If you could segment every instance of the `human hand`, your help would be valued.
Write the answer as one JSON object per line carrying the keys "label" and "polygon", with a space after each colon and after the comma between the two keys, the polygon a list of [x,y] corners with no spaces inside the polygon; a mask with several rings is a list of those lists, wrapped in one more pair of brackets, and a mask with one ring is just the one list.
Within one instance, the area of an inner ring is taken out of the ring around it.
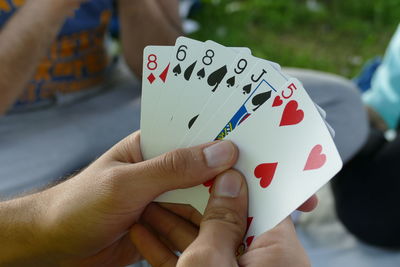
{"label": "human hand", "polygon": [[55,265],[60,263],[68,265],[91,266],[115,266],[126,265],[138,260],[140,256],[130,241],[128,231],[133,224],[137,222],[146,206],[162,193],[174,189],[191,187],[205,182],[233,166],[238,154],[236,147],[230,141],[216,142],[191,148],[177,150],[147,161],[142,161],[139,143],[139,134],[137,131],[112,148],[82,172],[69,180],[39,194],[41,206],[38,213],[39,229],[41,234],[36,243],[37,246],[42,246],[48,261]]}
{"label": "human hand", "polygon": [[386,123],[379,113],[375,111],[372,107],[368,106],[366,106],[367,111],[369,119],[371,126],[375,128],[384,132],[385,132],[389,129]]}
{"label": "human hand", "polygon": [[[258,237],[238,260],[236,256],[237,248],[241,243],[246,231],[246,224],[248,200],[246,183],[241,174],[234,170],[230,170],[220,175],[216,179],[205,214],[200,223],[200,231],[198,237],[196,225],[200,219],[196,213],[182,212],[178,215],[167,211],[161,207],[152,205],[145,211],[142,222],[133,226],[130,233],[132,241],[143,256],[151,265],[167,267],[174,266],[182,267],[211,266],[225,267],[240,266],[304,267],[310,265],[308,258],[297,237],[291,220],[288,218],[273,229]],[[179,259],[173,251],[183,252]],[[162,236],[161,240],[156,236]]]}

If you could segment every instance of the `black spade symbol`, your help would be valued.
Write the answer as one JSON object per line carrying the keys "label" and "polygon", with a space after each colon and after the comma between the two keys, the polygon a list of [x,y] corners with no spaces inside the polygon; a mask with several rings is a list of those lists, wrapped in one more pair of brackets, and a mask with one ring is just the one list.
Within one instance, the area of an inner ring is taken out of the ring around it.
{"label": "black spade symbol", "polygon": [[184,78],[188,81],[189,81],[193,71],[197,62],[196,60],[195,62],[190,65],[185,71],[184,74]]}
{"label": "black spade symbol", "polygon": [[191,128],[199,116],[199,114],[197,115],[190,120],[188,124],[188,128],[191,129]]}
{"label": "black spade symbol", "polygon": [[233,87],[235,84],[235,76],[233,76],[227,80],[227,87]]}
{"label": "black spade symbol", "polygon": [[201,79],[205,77],[205,71],[203,67],[200,71],[198,71],[197,75],[199,79]]}
{"label": "black spade symbol", "polygon": [[251,84],[249,84],[243,87],[243,94],[249,94],[251,92],[251,88],[252,88]]}
{"label": "black spade symbol", "polygon": [[181,74],[182,71],[181,70],[180,64],[179,64],[175,66],[173,70],[174,75],[176,76],[180,74]]}
{"label": "black spade symbol", "polygon": [[266,92],[262,93],[261,93],[255,96],[252,100],[252,104],[255,106],[256,106],[253,110],[254,112],[260,107],[268,100],[270,99],[271,95],[271,91]]}
{"label": "black spade symbol", "polygon": [[211,92],[215,92],[221,82],[225,76],[227,72],[227,67],[226,65],[222,67],[213,72],[208,78],[207,81],[210,86],[214,86],[214,88]]}

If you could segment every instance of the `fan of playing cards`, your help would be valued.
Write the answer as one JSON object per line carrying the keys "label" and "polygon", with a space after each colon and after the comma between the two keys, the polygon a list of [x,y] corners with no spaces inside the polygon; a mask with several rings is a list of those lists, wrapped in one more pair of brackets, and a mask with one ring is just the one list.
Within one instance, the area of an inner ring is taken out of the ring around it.
{"label": "fan of playing cards", "polygon": [[[148,159],[177,148],[192,146],[219,139],[231,140],[238,146],[240,154],[235,168],[242,172],[246,178],[249,189],[249,206],[248,231],[246,239],[248,245],[254,237],[272,228],[297,208],[340,170],[342,163],[340,157],[324,120],[299,81],[282,73],[279,65],[253,56],[248,48],[228,48],[212,41],[201,42],[180,36],[174,47],[162,46],[147,46],[144,51],[141,126],[141,146],[144,159]],[[208,201],[211,182],[193,188],[171,191],[159,197],[157,201],[190,204],[202,212]]]}

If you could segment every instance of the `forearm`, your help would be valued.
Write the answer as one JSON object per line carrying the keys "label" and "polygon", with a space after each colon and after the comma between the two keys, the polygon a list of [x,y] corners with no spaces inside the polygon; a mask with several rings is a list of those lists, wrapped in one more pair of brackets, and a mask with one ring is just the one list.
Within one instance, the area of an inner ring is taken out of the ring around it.
{"label": "forearm", "polygon": [[179,0],[166,0],[162,1],[157,1],[157,3],[168,21],[169,21],[170,25],[175,28],[178,32],[182,32],[182,23],[179,12]]}
{"label": "forearm", "polygon": [[64,0],[28,0],[6,24],[0,32],[0,114],[4,114],[20,95],[27,84],[32,77],[40,61],[45,57],[46,53],[55,39],[66,18],[78,5],[79,0],[74,0],[69,3]]}
{"label": "forearm", "polygon": [[177,37],[182,35],[178,11],[179,1],[175,0],[164,0],[163,4],[158,3],[158,0],[140,0],[136,1],[128,0],[119,0],[118,5],[121,25],[122,41],[124,55],[128,64],[135,74],[140,76],[142,68],[143,48],[148,45],[173,45]]}
{"label": "forearm", "polygon": [[0,203],[0,266],[22,266],[34,265],[40,262],[45,264],[46,257],[43,256],[46,254],[43,237],[43,228],[40,224],[40,220],[44,217],[43,211],[44,211],[40,202],[40,194],[36,194],[34,195]]}

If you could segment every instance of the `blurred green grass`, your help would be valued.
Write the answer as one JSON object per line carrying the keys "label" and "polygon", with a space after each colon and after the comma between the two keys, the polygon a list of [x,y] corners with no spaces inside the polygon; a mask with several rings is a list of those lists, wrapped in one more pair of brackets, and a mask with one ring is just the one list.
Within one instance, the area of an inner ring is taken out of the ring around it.
{"label": "blurred green grass", "polygon": [[228,46],[245,46],[252,49],[253,55],[277,62],[283,66],[289,66],[322,70],[339,74],[350,78],[355,76],[366,61],[378,55],[383,55],[386,47],[399,22],[400,6],[400,0],[237,0],[202,0],[203,8],[193,15],[193,18],[200,22],[201,29],[190,36],[203,41],[210,39]]}

